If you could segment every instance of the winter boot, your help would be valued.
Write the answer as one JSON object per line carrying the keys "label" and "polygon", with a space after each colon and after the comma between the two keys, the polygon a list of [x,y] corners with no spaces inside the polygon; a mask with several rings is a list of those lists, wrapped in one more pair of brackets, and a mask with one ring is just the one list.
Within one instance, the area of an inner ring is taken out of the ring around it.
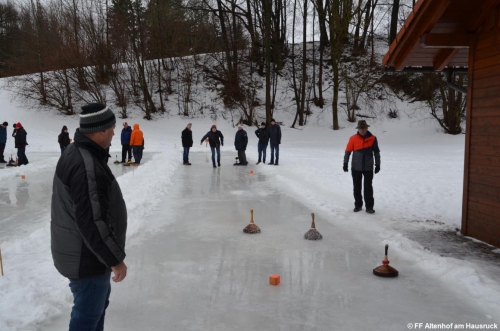
{"label": "winter boot", "polygon": [[353,210],[354,212],[358,212],[362,210],[362,207],[355,207]]}
{"label": "winter boot", "polygon": [[371,208],[369,210],[367,207],[366,212],[370,214],[374,214],[375,212],[375,210]]}

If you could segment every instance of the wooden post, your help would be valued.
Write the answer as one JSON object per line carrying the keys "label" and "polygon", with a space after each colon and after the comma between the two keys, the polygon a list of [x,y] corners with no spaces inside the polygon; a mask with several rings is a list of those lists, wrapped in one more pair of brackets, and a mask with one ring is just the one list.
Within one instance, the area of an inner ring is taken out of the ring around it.
{"label": "wooden post", "polygon": [[2,259],[1,248],[0,250],[0,266],[1,276],[4,276],[3,268],[3,264]]}

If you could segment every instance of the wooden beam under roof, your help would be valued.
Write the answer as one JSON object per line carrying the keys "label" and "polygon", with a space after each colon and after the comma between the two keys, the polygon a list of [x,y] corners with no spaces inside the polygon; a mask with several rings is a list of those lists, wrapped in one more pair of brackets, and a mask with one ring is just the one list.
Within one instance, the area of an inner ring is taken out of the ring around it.
{"label": "wooden beam under roof", "polygon": [[437,71],[442,71],[459,51],[459,48],[454,48],[450,49],[445,49],[439,53],[436,57],[434,61],[434,69]]}
{"label": "wooden beam under roof", "polygon": [[415,19],[405,33],[403,43],[404,41],[404,46],[395,57],[394,64],[395,69],[399,71],[405,67],[411,52],[416,44],[420,41],[420,37],[425,33],[431,30],[432,28],[441,17],[451,3],[451,0],[443,0],[439,1],[427,1],[423,4],[428,6],[425,8],[421,8],[426,15],[417,15],[417,19]]}
{"label": "wooden beam under roof", "polygon": [[428,34],[424,34],[421,36],[420,43],[423,48],[438,48],[442,49],[449,48],[467,48],[472,47],[476,39],[476,34]]}

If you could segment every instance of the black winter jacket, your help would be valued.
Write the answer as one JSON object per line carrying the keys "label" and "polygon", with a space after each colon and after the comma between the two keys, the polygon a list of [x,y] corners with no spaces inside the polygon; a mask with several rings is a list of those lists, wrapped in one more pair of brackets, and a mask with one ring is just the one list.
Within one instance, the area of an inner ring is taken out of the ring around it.
{"label": "black winter jacket", "polygon": [[259,138],[259,143],[268,145],[269,140],[269,135],[268,128],[263,128],[265,129],[260,128],[255,131],[256,136]]}
{"label": "black winter jacket", "polygon": [[209,138],[209,143],[211,147],[217,147],[221,145],[223,146],[224,144],[223,139],[224,141],[224,137],[221,132],[222,131],[217,130],[214,133],[211,129],[201,140],[201,144],[207,138]]}
{"label": "black winter jacket", "polygon": [[185,147],[192,147],[193,145],[192,131],[186,127],[182,132],[181,138],[182,140],[182,146]]}
{"label": "black winter jacket", "polygon": [[75,136],[74,143],[69,145],[58,161],[53,182],[53,190],[51,206],[51,249],[55,267],[63,276],[74,279],[101,275],[111,272],[110,267],[115,266],[125,259],[125,241],[127,225],[127,216],[126,207],[119,185],[106,163],[108,152],[77,130]]}
{"label": "black winter jacket", "polygon": [[268,130],[269,135],[270,143],[274,145],[277,144],[281,144],[281,129],[279,125],[278,124],[274,124],[269,127]]}
{"label": "black winter jacket", "polygon": [[28,145],[27,140],[27,133],[23,127],[16,129],[15,142],[15,148],[24,148]]}
{"label": "black winter jacket", "polygon": [[239,130],[236,132],[235,139],[235,143],[234,141],[235,147],[235,149],[239,151],[245,151],[248,143],[248,139],[247,132],[244,130]]}
{"label": "black winter jacket", "polygon": [[66,148],[70,143],[69,133],[64,132],[64,130],[63,129],[58,137],[58,142],[60,146],[60,148]]}

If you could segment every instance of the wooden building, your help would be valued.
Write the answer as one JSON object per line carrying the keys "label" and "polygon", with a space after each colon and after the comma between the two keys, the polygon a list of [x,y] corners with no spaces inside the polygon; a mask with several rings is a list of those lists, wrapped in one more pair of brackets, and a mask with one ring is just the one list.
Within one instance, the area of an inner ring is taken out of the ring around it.
{"label": "wooden building", "polygon": [[462,224],[462,233],[493,245],[500,248],[500,0],[419,0],[384,58],[383,63],[387,70],[404,71],[447,71],[468,71],[468,89],[462,91],[467,93],[466,135]]}

